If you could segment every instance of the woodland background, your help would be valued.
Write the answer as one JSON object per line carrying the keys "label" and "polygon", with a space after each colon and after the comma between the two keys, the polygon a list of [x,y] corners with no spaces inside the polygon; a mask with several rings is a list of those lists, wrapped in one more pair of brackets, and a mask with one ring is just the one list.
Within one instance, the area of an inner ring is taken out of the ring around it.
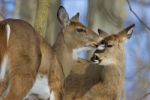
{"label": "woodland background", "polygon": [[[57,11],[60,5],[63,5],[66,9],[71,17],[78,12],[80,12],[80,21],[91,28],[95,31],[99,28],[111,34],[116,33],[122,29],[124,27],[130,24],[135,23],[136,25],[133,36],[132,37],[129,41],[126,46],[126,87],[125,85],[126,91],[126,99],[129,100],[141,100],[142,97],[145,100],[150,100],[150,44],[150,0],[0,0],[0,21],[4,18],[14,18],[21,19],[25,20],[34,26],[40,31],[42,31],[42,35],[46,38],[51,45],[53,45],[58,34],[60,30],[60,25],[58,24],[57,15]],[[42,16],[42,14],[39,19],[37,16],[39,11],[38,7],[44,3],[41,2],[45,2],[43,14],[48,14],[48,19],[46,16]],[[40,30],[40,27],[35,23],[39,21],[40,18],[44,18],[46,22],[47,23],[41,24],[44,28],[44,30]],[[128,8],[131,7],[131,9]]]}

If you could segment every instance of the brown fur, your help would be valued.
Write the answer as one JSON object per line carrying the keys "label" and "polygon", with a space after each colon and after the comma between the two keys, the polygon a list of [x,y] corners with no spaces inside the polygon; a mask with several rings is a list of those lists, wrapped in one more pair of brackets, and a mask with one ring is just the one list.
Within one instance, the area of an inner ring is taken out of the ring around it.
{"label": "brown fur", "polygon": [[[94,96],[94,100],[116,100],[125,99],[123,98],[122,97],[124,92],[125,70],[125,53],[124,46],[125,40],[129,39],[128,38],[128,35],[131,35],[131,33],[129,34],[127,34],[131,29],[133,26],[129,28],[127,28],[119,33],[119,34],[109,36],[105,38],[100,41],[99,41],[97,45],[101,45],[102,41],[106,41],[108,45],[112,45],[112,47],[106,47],[103,52],[99,53],[97,53],[93,54],[98,56],[97,57],[102,61],[98,64],[100,65],[93,65],[90,67],[99,67],[99,74],[96,75],[96,72],[95,75],[100,78],[99,79],[97,83],[83,96],[81,100],[92,100]],[[114,62],[108,63],[108,62],[112,60]]]}
{"label": "brown fur", "polygon": [[[1,64],[5,53],[6,53],[7,47],[7,38],[6,34],[7,36],[6,31],[5,24],[0,24],[0,49],[1,47],[0,52],[0,66]],[[3,79],[1,83],[0,81],[0,87],[4,87],[2,88],[0,88],[0,94],[4,93],[3,92],[7,87],[8,83],[8,79],[6,77],[4,80]],[[0,67],[1,69],[1,66]]]}
{"label": "brown fur", "polygon": [[[101,67],[99,71],[101,74],[97,75],[99,78],[98,82],[84,95],[84,100],[89,100],[93,98],[94,97],[95,99],[93,100],[120,100],[122,94],[121,94],[124,89],[124,85],[125,71],[125,67],[124,69],[125,64],[124,60],[125,58],[124,53],[124,48],[121,43],[116,42],[117,38],[113,40],[111,38],[107,38],[106,40],[114,43],[114,46],[111,48],[107,50],[102,53],[97,54],[100,59],[105,60],[107,60],[103,63],[107,62],[110,58],[110,60],[113,60],[113,64],[103,65],[104,64],[97,66],[98,65],[93,66],[93,65],[90,67]],[[87,99],[85,99],[85,98],[89,98]],[[94,75],[96,76],[96,74]]]}
{"label": "brown fur", "polygon": [[[62,31],[59,35],[57,40],[53,47],[56,52],[56,54],[62,65],[65,75],[64,93],[64,95],[63,100],[74,100],[78,98],[78,97],[81,98],[92,86],[98,82],[98,77],[94,75],[95,71],[98,75],[99,74],[97,70],[99,68],[95,68],[89,67],[89,65],[90,63],[78,61],[74,60],[72,56],[73,50],[74,49],[86,46],[87,44],[91,44],[93,42],[97,41],[99,38],[98,34],[97,34],[90,29],[79,22],[79,14],[76,15],[71,19],[69,21],[67,13],[64,8],[60,8],[60,9],[58,12],[58,18],[60,22],[62,25]],[[77,29],[80,29],[80,32],[77,31]],[[66,16],[65,18],[63,17]],[[61,16],[62,15],[64,16]],[[82,30],[84,31],[81,31]]]}
{"label": "brown fur", "polygon": [[[61,67],[55,56],[55,54],[52,49],[48,44],[33,28],[33,27],[26,22],[21,20],[8,19],[1,22],[0,21],[0,26],[8,24],[10,25],[11,29],[10,40],[9,38],[7,53],[8,53],[9,63],[8,71],[7,75],[9,76],[10,80],[9,84],[11,84],[10,90],[7,96],[5,96],[3,100],[11,100],[13,97],[13,100],[21,100],[25,97],[32,87],[35,80],[36,76],[38,73],[49,76],[49,84],[53,91],[54,91],[55,95],[60,96],[61,92],[60,88],[62,87],[62,81],[63,73],[60,67]],[[6,46],[5,42],[0,43],[2,47],[0,48],[1,52],[3,48],[4,47]],[[0,37],[2,39],[6,40],[5,36],[1,36],[3,37]],[[1,30],[1,35],[6,34]],[[56,100],[60,99],[60,97],[56,97]],[[4,88],[5,87],[0,87],[0,88]],[[55,83],[57,84],[52,84]]]}
{"label": "brown fur", "polygon": [[[66,19],[65,17],[63,21],[61,16],[58,16],[59,20],[61,20],[60,22],[63,26],[62,33],[60,33],[56,42],[53,48],[56,52],[57,56],[61,63],[65,74],[64,95],[63,99],[66,100],[116,100],[120,99],[120,96],[122,93],[124,81],[124,60],[115,62],[119,64],[112,65],[107,67],[108,66],[95,65],[88,62],[84,62],[76,61],[72,58],[72,53],[73,49],[81,47],[83,47],[87,44],[89,44],[93,43],[98,40],[102,40],[101,39],[97,39],[98,37],[96,34],[86,27],[84,26],[77,20],[79,18],[74,18],[78,15],[75,15],[70,21],[67,17]],[[112,52],[115,50],[111,50],[109,54],[103,53],[101,54],[105,56],[110,55],[110,53],[117,55],[112,59],[118,60],[123,59],[124,59],[124,51],[123,46],[116,43],[116,45],[120,48],[114,52],[116,53]],[[78,28],[78,27],[82,29],[86,29],[86,32],[76,32],[76,28]],[[64,16],[64,12],[65,12],[65,16],[68,16],[66,12],[62,11]],[[109,59],[109,57],[113,57],[115,56],[108,56]],[[107,35],[103,35],[104,37]],[[113,36],[110,37],[113,38]],[[116,37],[119,38],[119,37],[120,36]],[[116,38],[113,39],[116,40]],[[104,33],[106,32],[101,32]]]}

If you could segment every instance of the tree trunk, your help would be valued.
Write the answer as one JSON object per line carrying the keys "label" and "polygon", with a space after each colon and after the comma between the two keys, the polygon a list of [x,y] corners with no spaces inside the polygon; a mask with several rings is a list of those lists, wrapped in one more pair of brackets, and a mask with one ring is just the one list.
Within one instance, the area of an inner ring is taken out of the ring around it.
{"label": "tree trunk", "polygon": [[57,18],[57,11],[60,5],[60,0],[54,0],[50,2],[52,3],[51,4],[49,10],[49,14],[47,27],[46,34],[46,40],[52,45],[53,45],[59,32],[59,28],[60,30],[59,25]]}
{"label": "tree trunk", "polygon": [[120,30],[121,27],[123,27],[123,23],[125,18],[126,13],[125,6],[125,2],[127,1],[121,0],[89,0],[89,26],[93,28],[96,32],[98,28],[100,28],[104,30],[109,33],[113,33],[119,30],[118,29]]}
{"label": "tree trunk", "polygon": [[15,5],[15,10],[13,16],[15,18],[20,18],[20,9],[23,5],[24,6],[23,4],[21,7],[21,0],[16,0],[15,4],[16,6]]}
{"label": "tree trunk", "polygon": [[6,16],[6,11],[7,13],[4,0],[0,0],[0,21],[4,19]]}
{"label": "tree trunk", "polygon": [[44,38],[45,36],[46,29],[47,27],[48,13],[50,4],[50,0],[36,0],[38,1],[37,4],[37,11],[35,21],[35,29],[39,32],[40,36],[41,34]]}
{"label": "tree trunk", "polygon": [[[22,19],[28,22],[32,25],[34,24],[34,22],[36,11],[36,6],[37,0],[21,0],[20,4],[20,8],[19,15],[20,19]],[[19,1],[20,0],[17,0],[16,3]]]}
{"label": "tree trunk", "polygon": [[[89,25],[95,32],[99,28],[105,31],[106,32],[112,34],[110,33],[115,33],[119,31],[123,27],[123,23],[126,17],[126,8],[125,10],[126,5],[126,1],[124,0],[89,0],[89,16],[88,14],[89,20]],[[125,91],[123,91],[122,96],[122,100],[125,100],[126,99],[125,95]]]}

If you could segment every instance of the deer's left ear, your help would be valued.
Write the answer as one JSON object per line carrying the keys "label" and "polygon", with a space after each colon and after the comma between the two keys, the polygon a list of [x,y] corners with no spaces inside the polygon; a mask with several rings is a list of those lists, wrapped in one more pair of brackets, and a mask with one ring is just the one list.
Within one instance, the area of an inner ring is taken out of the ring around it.
{"label": "deer's left ear", "polygon": [[131,25],[124,29],[120,32],[118,33],[120,34],[118,34],[121,40],[123,41],[127,41],[129,38],[130,40],[130,38],[132,35],[134,26],[136,25],[134,24]]}

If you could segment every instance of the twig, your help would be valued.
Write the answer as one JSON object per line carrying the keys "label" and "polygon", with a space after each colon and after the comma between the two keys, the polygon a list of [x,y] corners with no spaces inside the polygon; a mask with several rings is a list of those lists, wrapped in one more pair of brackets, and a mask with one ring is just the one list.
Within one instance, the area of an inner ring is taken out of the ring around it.
{"label": "twig", "polygon": [[146,0],[148,1],[144,2],[141,0],[129,0],[131,1],[138,4],[140,3],[142,6],[150,6],[150,1]]}
{"label": "twig", "polygon": [[5,18],[5,17],[0,11],[0,15],[4,20]]}
{"label": "twig", "polygon": [[147,93],[143,96],[139,99],[142,100],[149,95],[150,95],[150,91],[149,93]]}
{"label": "twig", "polygon": [[[150,27],[146,24],[145,23],[143,20],[141,20],[139,16],[133,11],[130,3],[129,0],[126,0],[128,4],[129,9],[139,21],[140,22],[150,31]],[[149,93],[147,93],[143,96],[139,99],[142,100],[149,95],[150,95],[150,91]]]}
{"label": "twig", "polygon": [[146,25],[144,21],[140,19],[140,17],[133,11],[130,3],[129,0],[126,0],[128,4],[129,8],[129,9],[139,21],[140,22],[150,31],[150,27],[147,25]]}

